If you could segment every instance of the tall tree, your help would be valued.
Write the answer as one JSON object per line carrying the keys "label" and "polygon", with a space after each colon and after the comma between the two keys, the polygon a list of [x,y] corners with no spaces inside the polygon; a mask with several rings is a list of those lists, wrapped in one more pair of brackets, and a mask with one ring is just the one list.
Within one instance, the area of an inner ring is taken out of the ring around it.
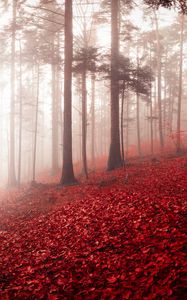
{"label": "tall tree", "polygon": [[92,72],[92,74],[97,71],[96,70],[96,62],[98,54],[97,53],[97,48],[91,47],[86,47],[78,50],[78,51],[74,57],[75,64],[74,69],[74,71],[81,74],[81,82],[82,86],[81,90],[82,96],[82,153],[83,171],[85,176],[88,177],[87,162],[87,151],[86,147],[87,141],[87,75],[88,71]]}
{"label": "tall tree", "polygon": [[92,164],[92,168],[95,169],[95,73],[93,72],[91,76],[91,154]]}
{"label": "tall tree", "polygon": [[72,67],[73,45],[73,38],[72,21],[73,17],[72,8],[72,0],[65,0],[65,44],[64,55],[65,59],[64,64],[65,62],[64,71],[64,124],[63,147],[63,164],[61,180],[60,181],[61,185],[68,185],[76,183],[76,180],[74,176],[73,166],[72,153]]}
{"label": "tall tree", "polygon": [[[53,35],[52,46],[52,60],[51,64],[52,76],[52,171],[51,169],[52,174],[56,174],[59,168],[58,161],[58,135],[59,117],[59,67],[58,63],[59,59],[59,35],[57,35],[57,45],[55,45],[55,35]],[[56,50],[55,52],[55,48],[57,48]]]}
{"label": "tall tree", "polygon": [[108,170],[112,170],[122,166],[122,161],[120,149],[120,141],[119,118],[119,90],[118,71],[118,67],[119,45],[119,0],[111,0],[111,134],[111,138],[109,154],[108,161]]}
{"label": "tall tree", "polygon": [[161,88],[162,88],[161,84],[162,80],[162,70],[161,51],[161,43],[159,33],[159,28],[157,15],[155,11],[154,10],[154,15],[156,28],[156,32],[157,48],[157,86],[158,104],[158,109],[159,113],[158,115],[159,127],[159,131],[160,145],[161,151],[163,150],[164,146],[163,127],[162,107],[162,92]]}
{"label": "tall tree", "polygon": [[19,73],[20,78],[19,83],[20,103],[19,104],[19,142],[18,159],[18,186],[20,185],[21,181],[21,175],[22,157],[22,127],[23,109],[22,92],[22,55],[21,40],[19,41],[20,53],[20,59],[19,66],[20,68]]}
{"label": "tall tree", "polygon": [[182,86],[183,68],[183,53],[184,35],[184,15],[181,15],[180,24],[180,53],[179,70],[179,83],[178,100],[178,104],[177,121],[177,152],[180,153],[181,151],[181,115],[181,111],[182,93]]}
{"label": "tall tree", "polygon": [[37,140],[38,126],[38,122],[39,104],[39,94],[40,72],[39,64],[38,62],[36,73],[37,71],[37,75],[36,92],[36,98],[35,113],[35,117],[34,132],[34,136],[33,153],[33,170],[32,183],[35,183],[36,171],[36,163],[37,145]]}
{"label": "tall tree", "polygon": [[15,163],[15,52],[16,32],[16,9],[17,1],[12,1],[12,27],[11,48],[11,78],[10,76],[11,82],[11,93],[10,114],[10,144],[9,169],[9,176],[8,185],[11,186],[15,186],[16,184]]}

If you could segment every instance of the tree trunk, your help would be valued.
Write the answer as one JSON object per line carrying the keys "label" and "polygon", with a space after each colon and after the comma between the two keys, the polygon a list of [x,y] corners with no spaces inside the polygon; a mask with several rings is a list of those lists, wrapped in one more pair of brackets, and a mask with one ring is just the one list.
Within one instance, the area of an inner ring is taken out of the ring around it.
{"label": "tree trunk", "polygon": [[166,80],[167,72],[168,56],[168,49],[166,49],[165,58],[165,64],[164,81],[164,95],[163,112],[163,132],[164,140],[166,140],[166,136],[167,132],[166,133],[167,113],[167,78]]}
{"label": "tree trunk", "polygon": [[155,11],[155,18],[156,30],[157,48],[157,82],[158,104],[159,116],[158,114],[159,128],[159,133],[160,145],[161,151],[163,151],[164,145],[163,131],[162,122],[162,108],[161,83],[161,48],[159,34],[158,21],[157,16]]}
{"label": "tree trunk", "polygon": [[37,139],[38,123],[38,115],[39,99],[39,84],[40,76],[39,72],[40,72],[39,68],[39,64],[38,63],[37,72],[37,83],[36,96],[36,100],[35,117],[35,124],[34,135],[34,139],[33,156],[33,169],[32,180],[33,184],[35,182],[36,168],[36,159],[37,143]]}
{"label": "tree trunk", "polygon": [[152,94],[152,90],[151,88],[150,95],[150,131],[151,147],[151,155],[153,156],[154,151],[153,144],[153,107]]}
{"label": "tree trunk", "polygon": [[125,83],[123,83],[123,87],[121,99],[121,147],[122,161],[124,166],[125,161],[124,152],[124,126],[123,122],[124,114],[124,104],[125,88]]}
{"label": "tree trunk", "polygon": [[[136,119],[137,133],[137,137],[138,153],[139,158],[141,155],[141,147],[140,130],[140,110],[139,105],[140,107],[140,96],[138,90],[138,84],[137,82],[136,95]],[[138,57],[136,57],[137,63],[137,77],[136,79],[138,83],[139,64],[138,50],[138,44],[137,46],[137,52],[136,56]]]}
{"label": "tree trunk", "polygon": [[87,139],[87,98],[86,81],[86,69],[87,68],[83,67],[82,76],[82,153],[83,171],[84,175],[88,178],[87,161],[87,153],[86,149]]}
{"label": "tree trunk", "polygon": [[118,66],[119,44],[119,16],[118,18],[119,12],[119,0],[111,0],[111,138],[107,169],[112,170],[122,166],[122,162],[120,150],[120,143],[119,122],[119,93],[118,70]]}
{"label": "tree trunk", "polygon": [[128,158],[129,142],[129,116],[130,118],[129,113],[129,94],[127,94],[126,101],[126,159]]}
{"label": "tree trunk", "polygon": [[11,51],[11,84],[10,82],[11,88],[11,93],[10,114],[10,145],[9,149],[10,153],[9,166],[9,180],[8,185],[10,186],[14,186],[18,183],[16,182],[15,167],[15,51],[16,31],[16,1],[12,1],[13,5],[12,10],[12,30]]}
{"label": "tree trunk", "polygon": [[18,163],[18,185],[20,185],[21,179],[21,166],[22,159],[21,161],[22,153],[22,109],[23,111],[22,102],[22,53],[21,44],[21,40],[19,41],[20,49],[20,83],[20,95],[19,112],[19,144]]}
{"label": "tree trunk", "polygon": [[95,73],[93,73],[91,77],[92,90],[92,94],[91,109],[91,150],[92,164],[92,168],[95,169]]}
{"label": "tree trunk", "polygon": [[174,108],[175,92],[174,94],[175,90],[175,86],[174,88],[172,84],[171,83],[170,94],[169,110],[169,133],[171,134],[173,130],[173,118],[174,112]]}
{"label": "tree trunk", "polygon": [[181,17],[180,28],[180,64],[179,69],[180,67],[179,74],[179,83],[178,100],[178,105],[177,122],[177,153],[180,153],[181,151],[181,111],[182,93],[182,85],[183,67],[183,49],[184,31],[184,16],[182,13]]}
{"label": "tree trunk", "polygon": [[139,156],[143,155],[141,153],[141,147],[140,132],[140,117],[139,102],[139,94],[140,93],[136,92],[136,116],[137,132],[137,138],[138,150],[138,154]]}
{"label": "tree trunk", "polygon": [[57,85],[56,83],[58,79],[57,76],[57,66],[54,64],[52,64],[52,169],[51,171],[53,175],[57,173],[58,169],[58,115],[59,117],[58,110],[58,103],[56,87]]}
{"label": "tree trunk", "polygon": [[[53,175],[57,173],[59,169],[59,97],[60,93],[59,76],[59,66],[56,59],[59,55],[59,33],[58,36],[54,36],[52,42],[52,63],[51,67],[52,75],[52,167],[51,172]],[[55,41],[57,38],[57,44],[55,48]]]}
{"label": "tree trunk", "polygon": [[73,166],[72,151],[72,67],[73,45],[72,20],[72,0],[65,0],[65,45],[64,54],[65,58],[64,75],[64,124],[63,147],[63,163],[62,174],[60,182],[63,185],[68,185],[76,183],[76,180],[74,176]]}

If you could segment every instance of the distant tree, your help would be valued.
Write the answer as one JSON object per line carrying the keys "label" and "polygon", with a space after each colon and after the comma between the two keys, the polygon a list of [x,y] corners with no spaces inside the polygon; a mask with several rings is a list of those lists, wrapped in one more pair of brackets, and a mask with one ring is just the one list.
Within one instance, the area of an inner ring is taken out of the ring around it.
{"label": "distant tree", "polygon": [[181,151],[181,112],[182,94],[182,89],[183,65],[183,57],[184,39],[184,15],[181,15],[180,20],[180,50],[179,67],[179,85],[178,98],[178,102],[177,119],[177,152],[180,153]]}
{"label": "distant tree", "polygon": [[8,185],[11,186],[15,186],[17,183],[15,171],[15,58],[16,52],[15,48],[16,38],[16,17],[17,5],[17,1],[12,1],[12,24],[11,29],[12,27],[11,38],[11,75],[10,80],[11,80],[10,84],[11,88],[11,93],[10,114],[10,138],[9,167],[9,174]]}
{"label": "distant tree", "polygon": [[91,77],[91,152],[92,164],[92,168],[95,169],[95,88],[96,76],[95,72],[92,72]]}
{"label": "distant tree", "polygon": [[90,47],[86,47],[84,48],[78,49],[74,57],[74,69],[73,67],[74,72],[82,74],[81,75],[81,79],[82,87],[81,91],[82,95],[82,151],[83,171],[85,176],[88,177],[87,162],[87,153],[86,149],[87,135],[87,73],[90,72],[93,74],[96,72],[96,61],[98,56],[97,49],[98,48]]}
{"label": "distant tree", "polygon": [[138,58],[137,62],[137,66],[135,78],[136,82],[135,81],[136,100],[136,109],[137,133],[138,149],[138,153],[140,157],[142,154],[141,145],[140,126],[140,95],[146,96],[145,99],[148,103],[149,99],[148,95],[149,97],[151,87],[151,83],[153,80],[153,76],[152,71],[149,66],[141,66],[139,60]]}
{"label": "distant tree", "polygon": [[[125,163],[124,146],[124,110],[125,94],[127,97],[127,93],[130,88],[131,90],[133,77],[132,75],[133,71],[133,67],[135,67],[131,63],[129,59],[121,55],[119,55],[119,66],[118,73],[119,87],[119,91],[121,98],[121,106],[120,123],[121,127],[120,125],[121,147],[121,152],[123,165]],[[127,119],[129,116],[128,115],[128,102],[127,104]],[[129,121],[126,119],[127,123]],[[126,142],[127,144],[127,139]]]}
{"label": "distant tree", "polygon": [[157,86],[158,104],[158,108],[159,112],[158,116],[159,126],[159,131],[160,145],[161,151],[163,151],[164,145],[163,126],[162,106],[162,85],[161,87],[162,79],[162,65],[161,50],[162,44],[161,46],[161,41],[159,31],[159,25],[157,15],[155,9],[154,11],[154,18],[155,24],[156,38],[157,44],[156,48],[157,58]]}
{"label": "distant tree", "polygon": [[39,62],[36,69],[37,78],[36,87],[36,96],[35,113],[34,130],[34,137],[33,154],[33,170],[32,179],[32,183],[35,183],[36,177],[36,160],[37,142],[38,124],[39,105],[39,101],[40,83],[40,73]]}
{"label": "distant tree", "polygon": [[21,182],[21,176],[22,158],[22,133],[23,129],[22,125],[23,117],[23,105],[22,88],[22,83],[23,85],[22,78],[22,52],[21,39],[19,42],[19,54],[20,58],[19,65],[19,91],[20,95],[19,112],[19,141],[18,158],[18,180],[17,178],[18,186],[19,186]]}

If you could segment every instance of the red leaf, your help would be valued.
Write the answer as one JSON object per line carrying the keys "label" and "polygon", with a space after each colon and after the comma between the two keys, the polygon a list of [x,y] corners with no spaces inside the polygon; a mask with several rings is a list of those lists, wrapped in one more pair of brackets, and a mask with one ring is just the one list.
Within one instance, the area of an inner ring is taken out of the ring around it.
{"label": "red leaf", "polygon": [[114,276],[110,276],[112,277],[108,277],[107,280],[109,283],[115,283],[117,280],[118,279]]}

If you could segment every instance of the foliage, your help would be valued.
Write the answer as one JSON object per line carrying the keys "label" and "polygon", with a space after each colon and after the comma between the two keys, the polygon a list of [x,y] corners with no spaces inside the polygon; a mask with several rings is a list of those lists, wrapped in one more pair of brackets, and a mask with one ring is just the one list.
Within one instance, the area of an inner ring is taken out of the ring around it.
{"label": "foliage", "polygon": [[153,7],[159,8],[158,7],[162,6],[167,8],[176,7],[182,12],[186,14],[187,12],[187,5],[186,0],[144,0],[145,2]]}
{"label": "foliage", "polygon": [[97,48],[93,47],[84,47],[79,49],[78,49],[75,55],[74,56],[74,64],[73,69],[75,73],[80,73],[84,68],[86,71],[95,72],[96,70],[96,63],[98,59],[98,52]]}
{"label": "foliage", "polygon": [[121,91],[125,88],[125,90],[132,90],[138,92],[138,93],[147,95],[149,93],[151,81],[153,81],[154,80],[153,73],[150,67],[146,65],[141,67],[136,68],[136,67],[130,60],[130,59],[120,54],[118,58],[118,66],[117,75],[119,80],[120,86]]}
{"label": "foliage", "polygon": [[134,89],[135,89],[137,93],[148,95],[150,91],[151,85],[151,81],[155,80],[154,79],[153,74],[153,72],[150,67],[146,65],[146,66],[139,67],[135,70],[134,75],[134,81],[133,79],[134,85]]}
{"label": "foliage", "polygon": [[0,210],[0,257],[1,263],[0,286],[0,299],[47,299],[51,300],[66,299],[186,299],[184,271],[186,266],[185,251],[185,201],[187,193],[187,173],[184,164],[185,158],[179,159],[162,161],[154,160],[150,163],[134,164],[128,167],[126,175],[123,169],[116,171],[111,174],[97,174],[92,176],[89,182],[80,185],[60,189],[53,186],[40,186],[20,192],[5,193]]}

